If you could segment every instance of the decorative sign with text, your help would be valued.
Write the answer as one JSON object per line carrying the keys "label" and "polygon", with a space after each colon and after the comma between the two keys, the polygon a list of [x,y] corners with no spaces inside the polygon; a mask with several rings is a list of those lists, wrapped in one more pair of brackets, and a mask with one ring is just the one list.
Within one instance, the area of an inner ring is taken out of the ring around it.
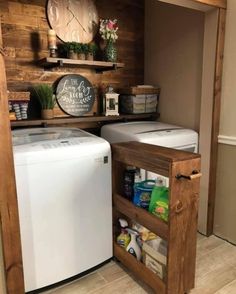
{"label": "decorative sign with text", "polygon": [[91,111],[95,100],[94,90],[90,82],[84,77],[80,75],[74,74],[70,74],[72,75],[67,75],[62,78],[59,82],[57,86],[56,92],[56,96],[57,102],[61,109],[66,113],[73,116],[81,116]]}

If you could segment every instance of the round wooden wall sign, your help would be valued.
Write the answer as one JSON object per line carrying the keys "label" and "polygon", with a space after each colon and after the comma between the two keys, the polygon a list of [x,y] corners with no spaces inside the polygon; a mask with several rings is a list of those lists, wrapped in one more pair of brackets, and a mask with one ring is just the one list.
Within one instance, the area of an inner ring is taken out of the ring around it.
{"label": "round wooden wall sign", "polygon": [[71,42],[73,41],[83,43],[89,43],[93,39],[97,32],[98,28],[99,19],[97,10],[93,0],[48,0],[47,5],[46,11],[48,20],[52,29],[54,29],[57,35],[62,41],[67,42]]}
{"label": "round wooden wall sign", "polygon": [[80,75],[73,74],[67,75],[60,79],[56,89],[56,96],[57,102],[61,109],[66,113],[73,116],[80,116],[85,114],[91,111],[95,100],[95,95],[94,90],[90,82],[84,77]]}

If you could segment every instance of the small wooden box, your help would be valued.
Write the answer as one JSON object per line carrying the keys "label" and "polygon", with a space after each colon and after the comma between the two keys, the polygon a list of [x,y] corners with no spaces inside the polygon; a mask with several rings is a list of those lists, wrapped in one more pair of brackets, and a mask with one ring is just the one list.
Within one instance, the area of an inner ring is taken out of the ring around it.
{"label": "small wooden box", "polygon": [[[148,241],[143,243],[143,249],[142,247],[143,253],[143,261],[146,266],[163,280],[165,279],[166,274],[167,254],[166,250],[165,245],[162,244],[163,240],[162,239],[158,237],[157,240]],[[150,242],[154,242],[153,241],[156,243],[154,247],[152,246],[151,246]]]}

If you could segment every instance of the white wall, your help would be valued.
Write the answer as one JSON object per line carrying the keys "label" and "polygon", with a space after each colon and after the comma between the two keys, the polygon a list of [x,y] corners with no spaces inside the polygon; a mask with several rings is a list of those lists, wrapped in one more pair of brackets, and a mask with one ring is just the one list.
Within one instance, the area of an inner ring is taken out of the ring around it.
{"label": "white wall", "polygon": [[228,0],[227,3],[226,31],[224,57],[223,72],[222,95],[221,111],[220,124],[220,135],[229,136],[236,136],[236,0]]}
{"label": "white wall", "polygon": [[222,95],[220,126],[220,135],[219,137],[221,144],[219,144],[218,161],[217,175],[216,196],[214,233],[236,244],[236,170],[235,172],[236,164],[236,28],[236,0],[227,0],[226,34],[225,39],[224,63],[223,72]]}
{"label": "white wall", "polygon": [[211,126],[215,60],[216,38],[216,23],[217,15],[214,11],[200,12],[196,10],[185,8],[164,3],[154,0],[146,0],[145,35],[145,83],[150,84],[157,84],[161,86],[160,103],[160,120],[193,129],[200,132],[199,143],[199,151],[202,157],[202,169],[203,174],[200,187],[199,215],[198,226],[199,231],[206,234],[207,224],[208,195],[209,181],[210,148],[211,142]]}
{"label": "white wall", "polygon": [[146,7],[145,20],[145,84],[160,84],[161,90],[159,110],[161,114],[160,120],[171,123],[194,129],[199,131],[201,89],[202,69],[203,43],[204,21],[204,13],[198,11],[160,2],[156,0],[145,0]]}

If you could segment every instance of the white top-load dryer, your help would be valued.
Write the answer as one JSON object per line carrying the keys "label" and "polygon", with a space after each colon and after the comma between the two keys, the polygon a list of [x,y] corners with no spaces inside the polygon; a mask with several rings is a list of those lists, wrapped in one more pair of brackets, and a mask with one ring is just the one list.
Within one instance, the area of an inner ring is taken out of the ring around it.
{"label": "white top-load dryer", "polygon": [[29,129],[13,131],[14,159],[16,177],[23,259],[25,286],[27,292],[44,287],[74,276],[94,267],[112,257],[112,214],[111,191],[111,158],[110,145],[103,139],[78,129],[62,128],[42,128],[38,129]]}
{"label": "white top-load dryer", "polygon": [[153,121],[141,121],[137,122],[119,123],[105,125],[101,129],[101,137],[111,143],[131,141],[137,141],[145,143],[167,147],[171,148],[184,150],[192,152],[197,152],[198,148],[198,134],[194,130],[183,128],[179,126]]}

